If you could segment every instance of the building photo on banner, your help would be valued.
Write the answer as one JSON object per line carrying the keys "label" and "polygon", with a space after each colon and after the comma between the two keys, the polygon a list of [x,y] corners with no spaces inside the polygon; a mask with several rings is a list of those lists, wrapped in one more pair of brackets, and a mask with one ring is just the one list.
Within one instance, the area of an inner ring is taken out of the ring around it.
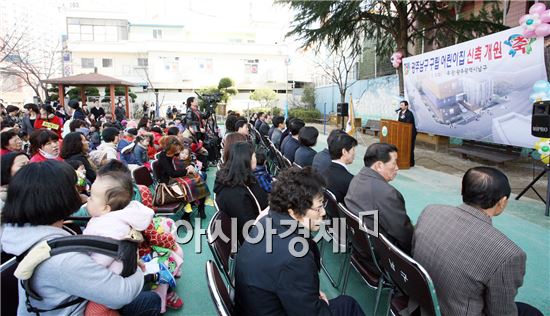
{"label": "building photo on banner", "polygon": [[417,129],[423,132],[472,140],[532,148],[539,139],[531,135],[531,119],[533,102],[530,98],[535,82],[542,80],[547,81],[546,68],[544,60],[544,38],[527,38],[523,36],[521,26],[487,36],[423,54],[404,58],[403,63],[405,94],[415,115]]}

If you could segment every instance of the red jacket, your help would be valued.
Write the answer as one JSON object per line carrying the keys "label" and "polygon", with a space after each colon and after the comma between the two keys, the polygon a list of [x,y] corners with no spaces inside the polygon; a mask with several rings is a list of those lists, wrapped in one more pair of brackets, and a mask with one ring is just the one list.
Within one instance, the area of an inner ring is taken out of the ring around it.
{"label": "red jacket", "polygon": [[51,119],[42,120],[39,116],[36,120],[34,124],[34,128],[37,129],[43,128],[51,130],[57,133],[60,140],[62,139],[62,135],[63,125],[62,121],[59,117],[55,116]]}
{"label": "red jacket", "polygon": [[[47,161],[48,159],[38,152],[32,156],[30,160],[30,163],[39,162]],[[59,156],[54,160],[63,161],[63,159]]]}
{"label": "red jacket", "polygon": [[0,156],[6,154],[10,153],[11,151],[7,149],[0,149]]}

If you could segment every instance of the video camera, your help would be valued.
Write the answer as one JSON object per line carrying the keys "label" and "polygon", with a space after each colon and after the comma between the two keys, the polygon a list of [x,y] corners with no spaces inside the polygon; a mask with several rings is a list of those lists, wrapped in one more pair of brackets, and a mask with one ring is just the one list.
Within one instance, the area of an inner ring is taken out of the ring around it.
{"label": "video camera", "polygon": [[206,94],[202,94],[202,95],[197,92],[195,92],[200,100],[202,100],[205,104],[205,110],[206,118],[210,117],[212,113],[214,113],[216,109],[217,105],[217,103],[221,101],[222,94],[220,93]]}

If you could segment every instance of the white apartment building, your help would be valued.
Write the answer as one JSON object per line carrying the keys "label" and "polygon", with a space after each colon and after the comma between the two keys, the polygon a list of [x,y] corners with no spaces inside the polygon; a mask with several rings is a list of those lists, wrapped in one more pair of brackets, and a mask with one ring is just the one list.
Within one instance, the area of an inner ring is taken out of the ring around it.
{"label": "white apartment building", "polygon": [[283,108],[286,101],[286,93],[292,94],[290,81],[311,81],[308,70],[300,60],[293,56],[292,60],[289,64],[290,54],[295,55],[282,40],[284,33],[277,29],[274,23],[267,21],[258,21],[251,14],[248,19],[224,28],[214,24],[217,19],[211,17],[205,20],[194,17],[192,1],[188,7],[190,12],[182,12],[183,17],[180,22],[167,19],[127,19],[124,13],[110,14],[108,18],[101,18],[106,14],[95,14],[87,10],[83,12],[76,11],[68,12],[66,20],[67,36],[64,69],[65,76],[83,73],[97,72],[136,83],[137,87],[131,89],[138,95],[138,104],[144,101],[155,102],[155,91],[159,96],[159,103],[166,105],[181,105],[186,98],[193,95],[195,90],[209,86],[216,86],[221,77],[231,77],[240,93],[232,99],[228,107],[239,109],[255,106],[254,102],[249,100],[250,91],[260,88],[271,88],[279,93],[278,107]]}
{"label": "white apartment building", "polygon": [[467,78],[462,78],[463,92],[464,90],[465,100],[471,107],[474,110],[482,109],[489,105],[492,101],[493,95],[493,80],[489,78],[477,79],[466,77]]}

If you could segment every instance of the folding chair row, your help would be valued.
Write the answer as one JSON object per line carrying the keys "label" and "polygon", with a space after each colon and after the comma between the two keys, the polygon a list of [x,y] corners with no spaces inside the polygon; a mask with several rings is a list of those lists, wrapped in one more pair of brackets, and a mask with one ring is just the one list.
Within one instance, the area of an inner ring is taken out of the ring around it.
{"label": "folding chair row", "polygon": [[[401,310],[408,308],[410,313],[419,311],[421,316],[440,316],[441,314],[433,282],[425,269],[417,262],[394,245],[381,233],[376,236],[368,235],[366,226],[358,216],[350,211],[341,203],[337,203],[338,216],[346,221],[346,237],[350,237],[352,242],[347,242],[347,247],[349,263],[347,266],[343,281],[342,294],[346,291],[351,266],[357,271],[368,286],[377,290],[377,294],[373,313],[377,315],[380,304],[382,289],[390,289],[390,297],[383,313],[388,316],[390,312],[395,315],[400,315]],[[354,250],[354,246],[369,250],[374,266],[364,264],[358,253]],[[328,205],[334,206],[335,198],[329,194],[324,194],[329,200]],[[399,293],[404,295],[397,295]]]}
{"label": "folding chair row", "polygon": [[[213,216],[208,226],[206,234],[208,243],[216,263],[220,269],[222,271],[227,282],[231,288],[231,292],[234,285],[234,267],[236,251],[239,245],[237,239],[233,240],[230,238],[231,234],[231,218],[225,213],[220,211],[216,202],[215,205],[217,211]],[[221,232],[225,236],[230,237],[225,240],[218,236],[217,232]]]}

